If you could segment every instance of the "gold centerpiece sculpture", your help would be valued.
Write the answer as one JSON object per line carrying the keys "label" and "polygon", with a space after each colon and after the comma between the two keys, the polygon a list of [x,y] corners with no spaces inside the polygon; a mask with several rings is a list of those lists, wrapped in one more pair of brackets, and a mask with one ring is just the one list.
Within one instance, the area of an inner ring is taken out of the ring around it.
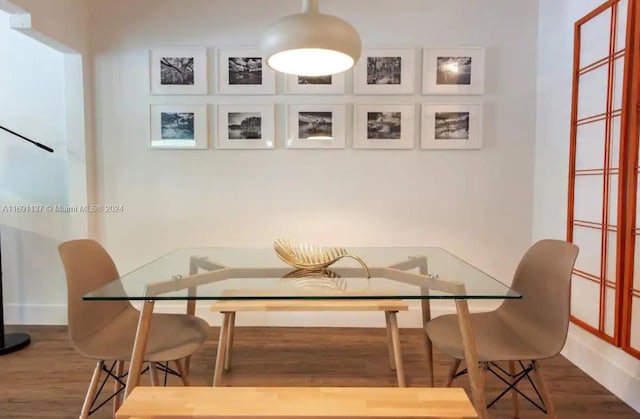
{"label": "gold centerpiece sculpture", "polygon": [[311,273],[322,273],[331,265],[344,258],[350,258],[356,260],[366,272],[366,278],[371,278],[369,270],[364,261],[359,257],[348,253],[345,248],[324,248],[319,246],[306,244],[301,244],[297,246],[292,245],[288,240],[283,239],[279,239],[274,242],[274,249],[279,258],[284,262],[297,269]]}

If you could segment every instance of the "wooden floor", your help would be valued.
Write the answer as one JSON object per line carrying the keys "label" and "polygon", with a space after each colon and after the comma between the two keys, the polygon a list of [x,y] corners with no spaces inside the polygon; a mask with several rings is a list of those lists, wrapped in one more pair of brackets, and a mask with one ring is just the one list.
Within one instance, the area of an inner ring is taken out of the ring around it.
{"label": "wooden floor", "polygon": [[[232,371],[223,376],[223,385],[244,386],[396,386],[395,373],[389,370],[384,329],[294,328],[237,328]],[[34,418],[77,418],[93,366],[93,361],[83,359],[74,352],[69,343],[65,327],[53,326],[19,327],[32,335],[32,344],[20,352],[0,357],[0,419]],[[621,419],[640,418],[637,413],[561,356],[542,363],[558,417],[562,419],[592,418]],[[401,335],[408,386],[426,386],[425,356],[420,331],[416,329],[401,329]],[[217,329],[214,328],[204,349],[195,356],[192,366],[192,384],[206,386],[212,374],[217,342]],[[489,410],[491,418],[511,418],[511,397],[506,397]],[[446,356],[436,353],[436,378],[440,384],[448,362]],[[521,401],[521,418],[541,418],[545,416]],[[488,400],[502,389],[497,379],[490,377],[488,383]],[[109,404],[94,414],[92,418],[111,418],[111,405]],[[453,382],[468,389],[466,376]],[[527,385],[522,389],[529,394],[534,395]],[[170,379],[169,385],[178,385],[176,380]],[[143,377],[142,383],[148,383],[148,377]]]}

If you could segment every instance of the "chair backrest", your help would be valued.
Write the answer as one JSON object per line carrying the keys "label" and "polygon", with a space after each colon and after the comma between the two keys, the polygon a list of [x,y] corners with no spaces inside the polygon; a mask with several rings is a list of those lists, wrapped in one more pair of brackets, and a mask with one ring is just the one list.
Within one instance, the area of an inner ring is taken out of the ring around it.
{"label": "chair backrest", "polygon": [[58,249],[64,266],[67,281],[68,309],[68,325],[71,342],[82,340],[90,336],[110,322],[125,310],[131,308],[129,301],[83,301],[82,296],[120,277],[113,261],[107,252],[98,242],[86,239],[65,242],[59,245]]}
{"label": "chair backrest", "polygon": [[565,344],[569,325],[570,307],[570,295],[572,271],[579,250],[576,245],[561,240],[541,240],[533,245],[525,254],[521,260],[515,274],[512,288],[523,294],[522,300],[507,300],[498,308],[497,313],[504,321],[520,332],[523,339],[535,346],[538,350],[551,356],[558,354]]}

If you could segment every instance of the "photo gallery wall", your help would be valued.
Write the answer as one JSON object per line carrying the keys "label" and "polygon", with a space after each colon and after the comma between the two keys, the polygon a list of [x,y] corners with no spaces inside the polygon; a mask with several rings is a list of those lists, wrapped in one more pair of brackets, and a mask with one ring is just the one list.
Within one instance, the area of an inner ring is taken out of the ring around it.
{"label": "photo gallery wall", "polygon": [[[420,149],[480,149],[482,144],[482,102],[465,100],[459,103],[353,104],[353,149],[414,149],[416,136],[416,106],[420,106]],[[434,48],[422,50],[421,95],[480,95],[484,93],[484,48]],[[366,49],[352,71],[353,95],[416,95],[417,50],[412,48]],[[208,48],[168,47],[152,49],[150,53],[150,93],[156,95],[205,95],[210,93]],[[341,149],[347,146],[347,104],[304,104],[286,104],[285,147],[295,149]],[[246,104],[221,104],[216,106],[215,149],[275,149],[275,104],[253,104],[249,99]],[[259,49],[243,48],[216,49],[214,78],[215,94],[220,95],[276,95],[276,73],[267,66]],[[155,104],[150,106],[150,147],[162,149],[208,149],[208,105]],[[314,77],[284,75],[284,95],[345,95],[347,75],[343,74]]]}

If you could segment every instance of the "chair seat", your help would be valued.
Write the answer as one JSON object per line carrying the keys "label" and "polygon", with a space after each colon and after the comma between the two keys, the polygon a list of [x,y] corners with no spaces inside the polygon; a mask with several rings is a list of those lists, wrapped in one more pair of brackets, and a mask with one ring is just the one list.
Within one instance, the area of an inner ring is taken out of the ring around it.
{"label": "chair seat", "polygon": [[[197,351],[204,342],[209,332],[209,326],[207,322],[197,317],[180,314],[153,313],[152,320],[146,351],[145,361],[158,362],[170,361],[180,359],[190,355]],[[74,346],[84,357],[108,361],[122,360],[126,361],[130,360],[136,332],[139,312],[133,308],[126,310],[94,335],[82,340],[74,342]]]}
{"label": "chair seat", "polygon": [[[556,355],[536,348],[536,343],[531,339],[527,339],[522,332],[517,330],[511,325],[493,312],[471,314],[471,320],[479,362],[502,361],[533,360],[545,359]],[[438,317],[430,321],[427,325],[427,333],[435,346],[445,353],[457,359],[465,359],[461,333],[456,315],[452,314]]]}

